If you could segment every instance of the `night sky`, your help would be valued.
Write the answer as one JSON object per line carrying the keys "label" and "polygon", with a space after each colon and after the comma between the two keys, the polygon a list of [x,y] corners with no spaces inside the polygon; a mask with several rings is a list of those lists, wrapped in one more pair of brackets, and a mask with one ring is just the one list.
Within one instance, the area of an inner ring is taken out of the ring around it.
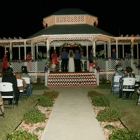
{"label": "night sky", "polygon": [[44,17],[48,16],[62,8],[79,8],[85,11],[94,16],[98,17],[98,21],[99,23],[97,27],[110,33],[116,36],[118,36],[121,34],[125,35],[127,34],[131,35],[133,34],[135,35],[140,34],[140,7],[137,0],[130,1],[126,0],[116,0],[118,1],[111,0],[113,1],[105,0],[1,0],[0,3],[0,38],[7,37],[5,38],[11,37],[11,38],[15,37],[19,37],[26,38],[42,29],[43,29],[42,21]]}

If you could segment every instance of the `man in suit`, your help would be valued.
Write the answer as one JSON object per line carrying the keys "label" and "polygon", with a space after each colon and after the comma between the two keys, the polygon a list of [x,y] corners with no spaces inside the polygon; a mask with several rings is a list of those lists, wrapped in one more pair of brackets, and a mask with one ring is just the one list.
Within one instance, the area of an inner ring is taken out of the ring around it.
{"label": "man in suit", "polygon": [[68,51],[67,53],[66,48],[63,48],[63,50],[61,54],[62,64],[62,72],[65,72],[63,71],[67,72],[68,58]]}

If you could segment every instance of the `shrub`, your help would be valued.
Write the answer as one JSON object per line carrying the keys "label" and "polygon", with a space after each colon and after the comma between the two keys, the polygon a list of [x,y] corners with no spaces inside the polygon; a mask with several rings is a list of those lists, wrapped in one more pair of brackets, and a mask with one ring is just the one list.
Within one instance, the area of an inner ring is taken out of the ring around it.
{"label": "shrub", "polygon": [[29,133],[28,131],[24,130],[21,129],[21,130],[14,131],[12,134],[9,134],[5,137],[7,137],[7,140],[38,140],[37,136],[34,134]]}
{"label": "shrub", "polygon": [[102,96],[96,96],[96,97],[92,99],[92,104],[95,106],[109,106],[110,104],[109,100],[106,98]]}
{"label": "shrub", "polygon": [[107,130],[115,129],[115,127],[114,126],[109,124],[109,125],[104,126],[104,128],[109,129]]}
{"label": "shrub", "polygon": [[131,131],[124,128],[125,129],[123,129],[117,128],[119,129],[115,129],[109,137],[109,140],[140,140],[140,134],[139,133],[135,131]]}
{"label": "shrub", "polygon": [[118,121],[119,119],[119,113],[117,109],[113,108],[107,108],[103,110],[100,110],[97,116],[97,120],[103,122],[109,122]]}
{"label": "shrub", "polygon": [[41,111],[36,108],[31,109],[29,112],[28,112],[24,114],[23,119],[24,120],[29,123],[36,123],[45,121],[46,117],[45,114],[41,113]]}
{"label": "shrub", "polygon": [[97,96],[101,96],[102,94],[98,92],[94,91],[91,90],[90,92],[89,90],[87,96],[91,98],[91,99]]}
{"label": "shrub", "polygon": [[53,104],[53,103],[52,99],[43,95],[41,95],[39,99],[39,103],[37,103],[41,106],[46,107],[54,105]]}
{"label": "shrub", "polygon": [[44,94],[43,95],[48,97],[52,99],[53,100],[58,97],[59,93],[60,92],[54,91],[44,91]]}

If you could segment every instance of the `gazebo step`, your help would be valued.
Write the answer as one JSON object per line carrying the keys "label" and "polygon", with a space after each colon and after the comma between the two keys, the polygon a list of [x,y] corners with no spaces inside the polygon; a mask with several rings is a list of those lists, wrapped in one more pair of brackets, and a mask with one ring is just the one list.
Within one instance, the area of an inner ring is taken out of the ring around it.
{"label": "gazebo step", "polygon": [[50,73],[48,78],[48,82],[47,86],[85,86],[89,85],[87,86],[97,85],[96,80],[94,73],[91,73],[88,72],[84,73]]}

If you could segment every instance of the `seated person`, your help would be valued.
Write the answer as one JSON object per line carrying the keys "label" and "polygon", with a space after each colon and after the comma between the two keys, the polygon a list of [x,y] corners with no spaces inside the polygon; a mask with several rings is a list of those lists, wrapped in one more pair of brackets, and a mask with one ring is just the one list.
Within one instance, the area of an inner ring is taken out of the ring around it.
{"label": "seated person", "polygon": [[15,75],[17,79],[21,79],[23,82],[23,87],[18,87],[19,91],[25,89],[27,86],[26,82],[23,78],[22,80],[20,73],[16,72]]}
{"label": "seated person", "polygon": [[138,97],[137,104],[140,104],[140,86],[139,89],[137,91]]}
{"label": "seated person", "polygon": [[117,93],[118,92],[119,94],[119,87],[113,87],[114,83],[116,85],[120,85],[120,82],[114,82],[114,77],[117,76],[122,76],[123,75],[122,68],[123,67],[119,66],[116,68],[116,72],[113,74],[112,78],[111,87],[112,87],[111,91],[114,91],[112,92]]}
{"label": "seated person", "polygon": [[[29,74],[28,75],[27,67],[26,66],[22,66],[22,70],[20,74],[21,78],[24,77],[26,77],[31,78]],[[31,83],[29,84],[27,84],[26,91],[27,96],[31,96],[30,95],[33,89],[33,87]]]}
{"label": "seated person", "polygon": [[[122,77],[120,79],[120,87],[119,94],[119,98],[122,98],[122,89],[124,88],[123,85],[123,79],[126,78],[130,78],[128,77],[135,78],[135,75],[133,69],[129,66],[125,68],[127,69],[126,70]],[[129,92],[126,92],[126,98],[129,98],[129,96],[131,92],[127,91]],[[124,87],[127,89],[130,89],[135,87],[129,86]]]}
{"label": "seated person", "polygon": [[4,107],[3,100],[0,92],[0,114],[1,116],[4,112]]}
{"label": "seated person", "polygon": [[[15,95],[15,104],[18,105],[19,95],[19,90],[17,86],[17,80],[15,76],[14,74],[13,76],[13,69],[11,67],[7,67],[4,74],[2,78],[2,82],[9,82],[13,84],[13,87]],[[9,102],[9,104],[12,104],[12,99],[10,99]]]}

